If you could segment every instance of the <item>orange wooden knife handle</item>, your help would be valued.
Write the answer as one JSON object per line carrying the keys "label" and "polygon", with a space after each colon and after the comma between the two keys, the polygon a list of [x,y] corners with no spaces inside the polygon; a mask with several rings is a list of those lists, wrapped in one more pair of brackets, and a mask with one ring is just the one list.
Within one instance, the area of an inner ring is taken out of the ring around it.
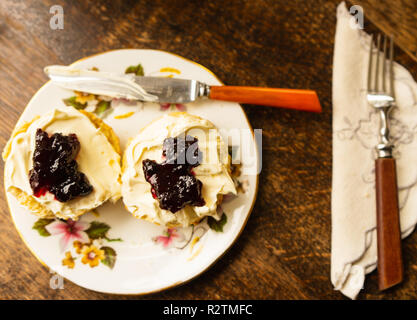
{"label": "orange wooden knife handle", "polygon": [[211,86],[209,98],[211,99],[237,102],[249,104],[264,105],[269,106],[287,108],[315,112],[321,112],[321,106],[317,95],[315,91],[309,90],[288,89],[274,88],[249,87],[239,86]]}
{"label": "orange wooden knife handle", "polygon": [[399,214],[397,181],[395,160],[392,158],[378,158],[375,162],[376,186],[377,222],[378,263],[379,289],[384,290],[397,284],[403,280],[403,267],[401,247],[401,238]]}

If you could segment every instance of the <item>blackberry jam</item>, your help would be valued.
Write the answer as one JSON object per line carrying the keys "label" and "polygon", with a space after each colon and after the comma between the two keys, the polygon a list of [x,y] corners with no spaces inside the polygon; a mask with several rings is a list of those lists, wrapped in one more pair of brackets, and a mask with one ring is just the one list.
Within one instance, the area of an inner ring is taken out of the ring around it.
{"label": "blackberry jam", "polygon": [[144,175],[147,182],[151,184],[151,191],[154,198],[158,199],[161,209],[168,210],[174,213],[188,205],[197,206],[203,206],[205,202],[201,194],[202,182],[195,177],[191,170],[200,164],[202,155],[198,147],[198,139],[186,135],[185,139],[180,137],[165,139],[163,145],[163,155],[166,160],[161,163],[147,159],[142,161]]}
{"label": "blackberry jam", "polygon": [[56,133],[49,137],[47,133],[40,128],[36,130],[35,149],[33,156],[33,167],[29,173],[29,182],[35,196],[39,197],[46,194],[48,191],[53,194],[58,201],[62,202],[66,202],[79,196],[85,196],[91,193],[93,189],[85,175],[78,171],[78,166],[75,159],[80,149],[80,144],[76,134],[70,134],[66,137],[60,133]]}

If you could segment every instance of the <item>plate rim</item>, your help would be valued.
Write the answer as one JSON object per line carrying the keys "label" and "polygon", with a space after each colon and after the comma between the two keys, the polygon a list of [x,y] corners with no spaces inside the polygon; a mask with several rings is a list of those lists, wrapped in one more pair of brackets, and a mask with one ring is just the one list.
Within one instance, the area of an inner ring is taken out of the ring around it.
{"label": "plate rim", "polygon": [[[215,265],[234,245],[240,237],[253,211],[257,198],[259,182],[259,173],[257,173],[254,194],[252,202],[246,218],[236,236],[228,247],[214,260],[206,267],[190,278],[186,280],[177,282],[168,286],[147,292],[133,293],[119,293],[100,291],[84,287],[72,281],[61,275],[65,280],[83,289],[114,296],[144,296],[158,293],[184,285],[196,279]],[[121,48],[108,50],[83,57],[68,65],[71,66],[86,59],[105,54],[110,52],[127,50],[141,50],[162,52],[176,57],[191,63],[203,69],[208,72],[219,81],[223,85],[225,84],[220,80],[218,76],[209,69],[199,63],[184,57],[178,54],[163,50],[158,49],[140,48]],[[45,262],[41,260],[31,247],[30,247],[17,226],[12,213],[6,189],[4,189],[4,193],[10,216],[14,227],[24,244],[29,251],[41,264],[43,266],[49,270],[52,270]],[[11,135],[21,121],[23,115],[28,106],[36,96],[51,80],[48,80],[34,93],[22,111],[11,133]],[[241,109],[253,137],[257,158],[259,162],[259,152],[257,140],[256,141],[254,131],[246,113],[241,104],[237,103]],[[5,185],[5,176],[4,174],[3,185]],[[260,165],[258,161],[258,167]]]}

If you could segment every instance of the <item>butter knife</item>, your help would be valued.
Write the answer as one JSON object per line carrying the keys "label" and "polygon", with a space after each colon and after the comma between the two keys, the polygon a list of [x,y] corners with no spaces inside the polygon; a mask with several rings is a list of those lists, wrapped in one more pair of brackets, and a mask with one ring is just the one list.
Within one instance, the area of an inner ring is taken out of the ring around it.
{"label": "butter knife", "polygon": [[240,103],[278,107],[314,112],[321,112],[321,106],[316,92],[311,90],[254,87],[236,86],[211,86],[196,80],[142,76],[136,76],[132,74],[125,74],[121,75],[63,66],[48,66],[43,70],[55,84],[68,89],[120,98],[124,98],[143,101],[165,103],[187,103],[195,101],[201,98],[207,98],[215,100],[231,101]]}

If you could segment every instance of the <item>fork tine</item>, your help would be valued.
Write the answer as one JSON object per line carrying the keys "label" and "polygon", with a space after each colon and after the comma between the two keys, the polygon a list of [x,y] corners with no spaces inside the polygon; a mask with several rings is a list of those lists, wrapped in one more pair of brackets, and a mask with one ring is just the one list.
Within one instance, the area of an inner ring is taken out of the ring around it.
{"label": "fork tine", "polygon": [[367,90],[370,91],[368,92],[373,91],[372,84],[372,66],[373,58],[372,60],[373,52],[373,34],[371,34],[370,43],[369,61],[368,64],[368,81]]}
{"label": "fork tine", "polygon": [[393,38],[394,37],[390,36],[390,41],[389,60],[390,60],[389,65],[390,70],[389,71],[389,76],[390,90],[390,94],[395,100],[394,81],[393,60],[394,50],[394,43]]}
{"label": "fork tine", "polygon": [[382,91],[386,93],[386,70],[387,50],[387,37],[388,36],[384,35],[383,48],[383,54],[382,77]]}
{"label": "fork tine", "polygon": [[380,61],[380,50],[381,38],[381,34],[378,34],[377,39],[377,45],[376,58],[376,62],[375,81],[375,91],[379,92],[381,91],[379,87],[379,71],[380,65],[379,67]]}

